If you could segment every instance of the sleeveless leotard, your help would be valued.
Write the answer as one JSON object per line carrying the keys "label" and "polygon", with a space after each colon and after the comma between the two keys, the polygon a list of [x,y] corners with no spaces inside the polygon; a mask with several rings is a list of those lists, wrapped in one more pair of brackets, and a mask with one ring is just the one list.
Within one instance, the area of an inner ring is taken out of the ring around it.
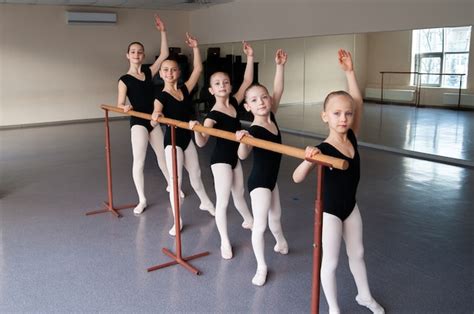
{"label": "sleeveless leotard", "polygon": [[[233,170],[237,164],[238,157],[237,152],[240,143],[220,138],[216,138],[216,143],[213,151],[211,157],[211,164],[222,163],[230,164]],[[220,129],[234,133],[241,129],[241,125],[240,121],[237,117],[233,117],[219,111],[213,110],[208,113],[206,118],[210,119],[215,121],[214,128]],[[230,103],[235,109],[237,113],[238,103],[234,97],[230,97]]]}
{"label": "sleeveless leotard", "polygon": [[[181,89],[183,95],[183,99],[181,102],[168,93],[164,91],[159,92],[155,97],[163,104],[163,113],[165,117],[186,122],[189,122],[195,114],[193,103],[186,86],[184,85],[178,89]],[[183,151],[187,148],[192,136],[192,131],[180,128],[176,128],[176,145],[180,147]],[[170,126],[167,126],[164,138],[164,147],[171,145],[171,130]]]}
{"label": "sleeveless leotard", "polygon": [[[253,166],[248,181],[248,188],[249,192],[256,188],[262,187],[270,189],[272,191],[276,185],[282,154],[274,152],[256,147],[253,147]],[[277,124],[273,113],[271,113],[271,121],[276,125],[278,132],[277,136],[265,128],[257,125],[254,125],[249,128],[249,132],[253,137],[281,144],[281,134]]]}
{"label": "sleeveless leotard", "polygon": [[346,170],[331,169],[327,167],[324,167],[323,179],[324,184],[323,191],[323,200],[324,212],[334,215],[341,219],[343,222],[352,212],[356,203],[356,193],[358,184],[360,177],[360,159],[357,147],[357,140],[352,129],[350,129],[347,135],[355,151],[354,157],[352,158],[346,156],[329,143],[323,142],[317,146],[323,154],[343,159],[348,161],[349,165],[348,169]]}
{"label": "sleeveless leotard", "polygon": [[[122,75],[119,80],[125,84],[127,88],[127,96],[132,106],[134,111],[150,114],[153,112],[154,106],[154,87],[152,79],[152,75],[151,71],[149,67],[143,67],[142,70],[145,75],[145,80],[143,81],[129,74]],[[131,116],[130,119],[130,128],[134,125],[141,125],[145,127],[150,133],[153,129],[149,120],[143,119],[137,117]]]}

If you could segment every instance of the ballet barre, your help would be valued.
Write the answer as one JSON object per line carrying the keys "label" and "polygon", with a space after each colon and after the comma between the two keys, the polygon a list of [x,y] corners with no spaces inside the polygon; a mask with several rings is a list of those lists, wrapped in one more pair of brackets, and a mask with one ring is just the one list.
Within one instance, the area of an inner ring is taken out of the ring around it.
{"label": "ballet barre", "polygon": [[[244,136],[240,142],[257,147],[316,163],[317,179],[317,183],[315,209],[313,255],[311,313],[319,313],[320,279],[321,257],[322,224],[323,202],[322,196],[323,174],[323,167],[327,167],[345,170],[348,168],[348,161],[319,153],[311,158],[305,158],[305,150],[290,146],[271,142],[251,137]],[[178,186],[176,160],[175,129],[177,127],[189,130],[189,123],[164,117],[160,117],[155,121],[171,126],[173,160],[174,194],[174,198],[176,206],[175,218],[176,240],[176,254],[174,254],[166,248],[162,249],[163,253],[169,256],[174,261],[148,268],[149,272],[155,270],[178,264],[195,274],[200,275],[199,271],[188,263],[189,260],[204,256],[209,254],[209,252],[204,252],[188,257],[183,257],[181,251],[180,220]],[[137,117],[148,120],[152,120],[150,114],[138,112],[131,110],[125,113],[122,108],[110,105],[100,105],[105,112],[106,133],[108,132],[108,112],[110,111],[131,116]],[[234,133],[212,128],[205,127],[200,125],[195,125],[192,130],[233,141],[238,142]],[[108,157],[107,167],[110,168],[110,147],[110,142],[106,146]],[[109,191],[109,204],[112,204],[112,194],[111,190],[112,186],[110,181],[108,185]],[[111,179],[110,169],[108,170],[108,178]],[[106,134],[106,141],[110,140],[107,133]]]}

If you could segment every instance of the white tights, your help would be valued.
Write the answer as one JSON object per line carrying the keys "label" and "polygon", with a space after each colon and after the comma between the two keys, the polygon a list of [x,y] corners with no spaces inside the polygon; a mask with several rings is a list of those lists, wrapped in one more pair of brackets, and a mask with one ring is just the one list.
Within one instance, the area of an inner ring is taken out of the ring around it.
{"label": "white tights", "polygon": [[373,300],[368,283],[365,263],[364,259],[363,234],[363,228],[360,214],[357,204],[353,211],[347,219],[342,222],[339,218],[331,214],[323,213],[322,248],[323,252],[322,256],[321,281],[324,293],[329,306],[329,313],[340,313],[337,297],[336,270],[338,263],[341,243],[341,239],[344,238],[351,272],[354,278],[358,292],[358,298],[369,301]]}
{"label": "white tights", "polygon": [[131,129],[131,139],[133,159],[133,164],[132,173],[134,182],[139,198],[139,206],[146,207],[146,199],[144,189],[144,166],[148,143],[151,145],[155,153],[159,167],[169,186],[169,177],[165,160],[163,142],[163,135],[161,127],[158,125],[149,133],[145,127],[140,125],[134,125]]}
{"label": "white tights", "polygon": [[250,229],[253,223],[253,219],[244,197],[244,190],[245,192],[242,167],[239,159],[236,166],[233,170],[230,164],[222,163],[217,163],[210,166],[213,174],[216,197],[216,223],[221,239],[221,253],[223,258],[228,259],[232,258],[232,250],[227,230],[227,208],[231,192],[235,207],[243,218],[244,220],[242,226],[245,228]]}
{"label": "white tights", "polygon": [[250,192],[253,216],[254,216],[254,223],[252,231],[252,244],[257,263],[257,272],[252,281],[254,285],[262,286],[266,281],[267,267],[264,256],[264,235],[267,225],[267,220],[270,229],[276,241],[274,251],[284,254],[288,254],[288,245],[283,233],[281,225],[281,206],[278,186],[277,184],[272,192],[267,188],[256,188]]}
{"label": "white tights", "polygon": [[[199,208],[208,211],[213,215],[215,214],[215,209],[205,190],[201,177],[201,173],[198,156],[194,143],[191,140],[184,153],[181,147],[177,146],[176,147],[177,167],[178,177],[178,188],[181,192],[183,165],[189,175],[191,185],[199,198],[201,203]],[[173,216],[175,215],[174,192],[174,181],[172,159],[172,146],[168,145],[165,149],[166,164],[168,171],[171,175],[170,180],[170,190],[169,197],[172,208]],[[175,232],[174,227],[170,230],[170,234],[173,236]],[[183,200],[180,194],[179,201],[180,206]]]}

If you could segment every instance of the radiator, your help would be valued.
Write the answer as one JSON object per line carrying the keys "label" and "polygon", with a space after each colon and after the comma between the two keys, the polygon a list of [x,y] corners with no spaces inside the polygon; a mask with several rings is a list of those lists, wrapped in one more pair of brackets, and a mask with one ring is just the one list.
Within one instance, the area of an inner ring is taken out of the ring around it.
{"label": "radiator", "polygon": [[[410,102],[414,101],[415,94],[415,90],[401,89],[384,89],[383,94],[383,99],[386,100],[401,101],[406,102]],[[365,88],[365,98],[370,99],[380,99],[381,93],[380,88]]]}
{"label": "radiator", "polygon": [[[443,93],[443,104],[446,105],[457,105],[458,103],[458,98],[459,94],[457,93]],[[470,107],[474,107],[474,94],[461,94],[461,105],[463,106]]]}

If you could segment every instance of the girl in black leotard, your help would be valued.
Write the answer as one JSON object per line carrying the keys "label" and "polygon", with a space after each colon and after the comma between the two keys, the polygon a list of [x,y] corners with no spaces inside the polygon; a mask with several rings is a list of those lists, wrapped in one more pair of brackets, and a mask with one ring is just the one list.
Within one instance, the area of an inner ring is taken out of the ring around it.
{"label": "girl in black leotard", "polygon": [[[153,110],[154,95],[152,78],[158,71],[163,60],[168,57],[168,47],[165,26],[158,16],[155,16],[155,21],[156,27],[161,33],[161,50],[159,58],[149,67],[141,67],[145,57],[143,45],[138,42],[134,42],[129,45],[126,56],[130,63],[129,71],[119,79],[118,88],[118,107],[123,108],[124,112],[131,110],[151,114]],[[132,171],[134,183],[139,197],[139,204],[133,209],[136,215],[141,214],[146,207],[147,203],[144,191],[144,176],[143,172],[147,148],[149,142],[155,152],[159,167],[163,174],[169,186],[169,178],[165,160],[163,142],[163,134],[160,126],[155,123],[152,125],[149,120],[142,119],[130,116],[131,138],[133,157],[133,167]],[[126,104],[127,96],[130,104]]]}
{"label": "girl in black leotard", "polygon": [[[202,71],[202,64],[197,40],[187,33],[186,43],[193,49],[194,59],[193,63],[194,67],[190,76],[183,86],[178,88],[178,80],[180,76],[180,72],[177,62],[173,60],[165,60],[160,69],[160,76],[164,81],[165,85],[161,93],[156,96],[152,118],[154,120],[163,115],[168,118],[189,122],[194,114],[193,105],[189,92],[193,89],[197,82]],[[209,211],[211,215],[215,215],[215,209],[204,188],[201,177],[201,172],[197,152],[194,144],[191,139],[192,131],[177,128],[176,131],[178,182],[179,190],[181,190],[182,174],[183,164],[188,172],[191,184],[201,202],[200,209]],[[165,153],[166,163],[169,173],[172,173],[172,151],[170,131],[170,127],[167,127],[165,137]],[[173,215],[175,214],[173,177],[171,177],[170,192],[169,196],[172,207]],[[169,230],[169,234],[174,236],[176,234],[175,225]],[[182,197],[180,197],[180,205],[182,202]]]}
{"label": "girl in black leotard", "polygon": [[[257,271],[251,282],[255,285],[261,286],[265,283],[267,275],[267,267],[264,256],[264,234],[268,221],[270,229],[276,240],[274,251],[283,254],[288,254],[288,245],[283,233],[281,225],[281,209],[277,178],[281,158],[281,154],[254,147],[254,158],[253,167],[248,182],[248,187],[250,194],[254,223],[252,231],[252,244],[257,263]],[[241,140],[243,136],[251,136],[274,142],[281,143],[281,136],[274,115],[277,110],[283,92],[284,80],[284,66],[287,60],[287,54],[280,49],[276,53],[276,70],[274,84],[273,96],[269,95],[268,90],[262,85],[254,85],[248,88],[245,94],[245,101],[244,105],[247,111],[251,111],[255,117],[249,130],[236,132],[236,140]],[[238,150],[239,158],[243,159],[247,158],[253,146],[241,143]]]}
{"label": "girl in black leotard", "polygon": [[[367,278],[365,262],[363,257],[362,224],[360,213],[356,203],[356,191],[359,179],[359,157],[357,149],[357,141],[355,135],[358,131],[361,117],[363,100],[354,74],[351,53],[339,49],[338,56],[339,63],[347,78],[349,93],[342,91],[332,92],[326,98],[321,116],[324,122],[328,123],[329,131],[329,137],[317,147],[306,147],[306,156],[310,157],[320,152],[329,155],[347,160],[350,167],[344,171],[325,167],[323,176],[324,184],[323,196],[324,204],[322,246],[323,254],[321,272],[321,281],[328,304],[330,313],[340,313],[337,298],[336,271],[340,249],[341,239],[344,238],[351,271],[354,277],[358,292],[356,300],[359,304],[368,308],[374,313],[383,314],[384,310],[373,298],[370,291]],[[303,161],[294,171],[293,176],[294,182],[301,182],[313,167],[313,163]]]}
{"label": "girl in black leotard", "polygon": [[[221,239],[221,256],[225,259],[230,259],[233,255],[231,246],[227,231],[227,207],[231,193],[234,201],[235,206],[244,220],[242,227],[247,229],[251,229],[253,220],[244,197],[244,188],[242,167],[237,155],[237,151],[239,143],[219,138],[218,137],[211,158],[211,169],[213,174],[216,197],[216,223]],[[228,74],[221,72],[216,72],[211,76],[209,91],[215,97],[216,102],[204,121],[204,127],[213,127],[234,133],[242,128],[240,122],[237,116],[237,106],[243,101],[245,90],[252,84],[253,78],[253,48],[247,43],[243,41],[243,50],[247,57],[246,67],[243,81],[237,93],[231,97],[232,88]],[[207,142],[209,137],[206,133],[195,132],[195,139],[198,146],[203,147]],[[199,122],[191,120],[190,125],[191,130]]]}

